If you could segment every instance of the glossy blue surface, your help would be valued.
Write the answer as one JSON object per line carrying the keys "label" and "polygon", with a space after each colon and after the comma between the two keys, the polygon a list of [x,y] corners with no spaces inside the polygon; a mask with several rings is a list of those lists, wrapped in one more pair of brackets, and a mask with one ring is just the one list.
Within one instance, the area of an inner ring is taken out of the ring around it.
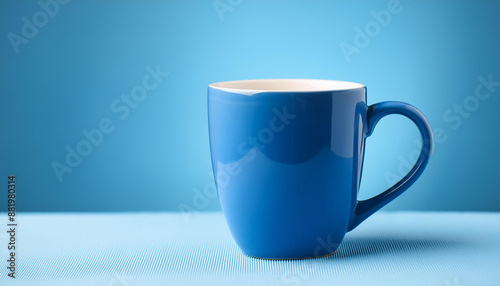
{"label": "glossy blue surface", "polygon": [[[421,175],[432,151],[432,132],[425,118],[415,107],[399,102],[385,102],[366,107],[366,87],[340,91],[294,92],[262,92],[251,96],[208,87],[209,128],[212,162],[222,209],[234,239],[246,254],[254,257],[280,259],[316,257],[335,252],[347,231],[354,228],[365,219],[407,189]],[[423,138],[423,151],[417,163],[410,173],[393,187],[376,197],[365,201],[356,201],[361,178],[365,140],[372,132],[379,119],[393,113],[401,114],[410,118],[418,126]]]}

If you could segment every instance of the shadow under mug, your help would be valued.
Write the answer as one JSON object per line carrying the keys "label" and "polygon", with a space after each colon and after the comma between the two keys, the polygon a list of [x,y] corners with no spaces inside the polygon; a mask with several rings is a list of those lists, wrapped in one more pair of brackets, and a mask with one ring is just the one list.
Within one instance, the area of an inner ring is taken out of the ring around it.
{"label": "shadow under mug", "polygon": [[[368,217],[409,188],[423,172],[433,150],[433,135],[429,124],[421,112],[414,107],[405,103],[392,101],[366,106],[366,87],[361,84],[331,80],[279,79],[275,80],[250,80],[226,82],[211,84],[208,89],[208,106],[209,128],[212,165],[222,209],[233,237],[245,254],[253,257],[271,259],[293,259],[323,256],[335,252],[347,232],[353,229]],[[406,176],[386,191],[368,200],[358,201],[357,196],[361,178],[365,141],[381,118],[390,114],[399,114],[407,117],[417,125],[423,140],[421,153],[416,163]]]}

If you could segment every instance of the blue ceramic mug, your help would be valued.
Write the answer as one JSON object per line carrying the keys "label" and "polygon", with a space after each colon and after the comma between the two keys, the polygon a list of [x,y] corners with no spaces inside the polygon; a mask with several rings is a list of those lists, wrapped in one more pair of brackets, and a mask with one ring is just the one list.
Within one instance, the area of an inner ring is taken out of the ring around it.
{"label": "blue ceramic mug", "polygon": [[[433,150],[433,135],[429,124],[422,113],[414,107],[405,103],[392,101],[366,106],[366,88],[363,84],[329,80],[279,79],[275,80],[250,80],[226,82],[211,84],[208,89],[208,108],[210,143],[213,169],[222,209],[234,239],[246,255],[254,257],[272,259],[293,259],[323,256],[335,252],[346,233],[353,229],[368,217],[409,188],[423,172]],[[368,200],[358,201],[357,197],[362,171],[365,141],[381,118],[390,114],[405,115],[417,125],[423,140],[421,153],[415,165],[406,176],[386,191]]]}

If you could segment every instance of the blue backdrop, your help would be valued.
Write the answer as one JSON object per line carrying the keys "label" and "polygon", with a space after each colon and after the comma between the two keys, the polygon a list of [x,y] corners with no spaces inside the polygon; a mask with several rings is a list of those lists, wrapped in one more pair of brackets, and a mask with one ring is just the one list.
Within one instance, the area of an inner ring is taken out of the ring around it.
{"label": "blue backdrop", "polygon": [[[369,104],[387,100],[399,100],[413,104],[427,116],[435,132],[436,148],[426,172],[412,188],[384,209],[389,210],[500,210],[500,111],[500,1],[286,1],[217,0],[213,1],[17,1],[0,1],[0,172],[6,185],[7,175],[15,174],[17,179],[18,209],[22,211],[142,211],[173,210],[206,211],[220,209],[213,190],[207,131],[206,88],[211,82],[259,78],[312,78],[346,80],[367,85]],[[360,197],[368,198],[382,191],[403,174],[413,160],[419,143],[417,129],[404,117],[384,118],[368,141]]]}

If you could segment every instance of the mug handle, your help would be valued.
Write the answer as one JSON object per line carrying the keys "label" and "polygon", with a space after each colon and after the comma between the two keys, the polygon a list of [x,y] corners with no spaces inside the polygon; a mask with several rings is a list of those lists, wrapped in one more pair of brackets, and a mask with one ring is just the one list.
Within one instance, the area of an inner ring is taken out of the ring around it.
{"label": "mug handle", "polygon": [[406,103],[394,101],[388,101],[372,105],[367,108],[367,127],[366,138],[371,135],[378,121],[385,116],[392,114],[399,114],[405,116],[414,122],[417,126],[421,134],[423,142],[421,151],[417,161],[409,173],[394,185],[382,193],[372,198],[361,201],[357,201],[349,226],[348,231],[350,231],[356,227],[367,218],[408,189],[419,178],[426,166],[432,153],[434,145],[433,134],[430,125],[422,113],[416,108]]}

